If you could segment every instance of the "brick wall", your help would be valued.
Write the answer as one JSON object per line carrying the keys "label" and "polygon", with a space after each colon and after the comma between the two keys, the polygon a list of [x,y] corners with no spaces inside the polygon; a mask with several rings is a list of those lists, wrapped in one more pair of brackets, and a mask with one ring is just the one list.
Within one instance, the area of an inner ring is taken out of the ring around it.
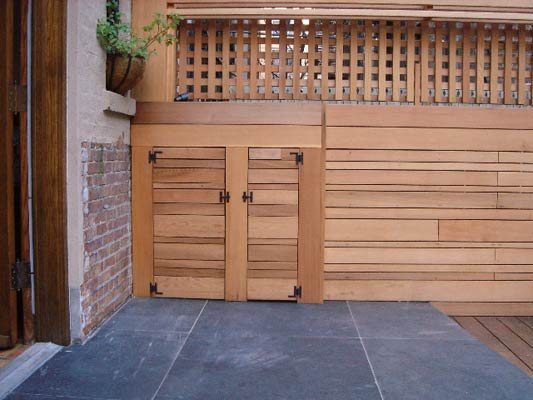
{"label": "brick wall", "polygon": [[120,139],[115,143],[82,142],[82,179],[84,260],[83,265],[83,281],[80,292],[81,298],[81,330],[84,335],[88,334],[131,295],[131,250],[130,153],[129,147]]}

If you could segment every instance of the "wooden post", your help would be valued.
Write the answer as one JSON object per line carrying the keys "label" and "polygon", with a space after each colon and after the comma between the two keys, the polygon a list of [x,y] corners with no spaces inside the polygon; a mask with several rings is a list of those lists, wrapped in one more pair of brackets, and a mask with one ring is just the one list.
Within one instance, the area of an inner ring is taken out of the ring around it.
{"label": "wooden post", "polygon": [[[134,98],[138,101],[166,101],[168,97],[170,83],[167,71],[167,62],[168,52],[164,45],[160,45],[156,43],[154,47],[157,53],[147,63],[143,79],[132,92]],[[142,27],[150,23],[155,13],[159,12],[164,15],[167,11],[167,2],[164,0],[134,0],[132,3],[132,27],[136,33],[142,32]],[[175,61],[173,65],[175,68]]]}

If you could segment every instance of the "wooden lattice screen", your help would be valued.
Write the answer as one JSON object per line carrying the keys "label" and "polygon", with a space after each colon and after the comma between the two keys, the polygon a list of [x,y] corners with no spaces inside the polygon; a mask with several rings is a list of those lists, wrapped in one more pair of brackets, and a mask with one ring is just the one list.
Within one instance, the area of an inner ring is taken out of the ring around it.
{"label": "wooden lattice screen", "polygon": [[177,46],[176,84],[177,93],[189,92],[195,100],[265,99],[381,101],[476,103],[509,104],[532,104],[533,31],[530,25],[515,25],[449,22],[385,21],[357,20],[211,20],[184,20],[179,28],[179,42]]}

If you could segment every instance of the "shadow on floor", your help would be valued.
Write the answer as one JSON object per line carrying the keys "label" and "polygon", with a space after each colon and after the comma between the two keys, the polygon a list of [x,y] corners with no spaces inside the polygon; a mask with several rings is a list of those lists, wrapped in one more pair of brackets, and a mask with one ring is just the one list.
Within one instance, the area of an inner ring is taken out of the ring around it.
{"label": "shadow on floor", "polygon": [[37,371],[11,394],[7,399],[181,399],[216,400],[229,399],[303,399],[307,400],[380,399],[447,399],[509,399],[524,400],[533,394],[533,380],[471,336],[456,323],[426,303],[395,303],[327,302],[323,305],[257,302],[236,303],[159,299],[136,299],[131,301],[116,315],[85,345],[66,348]]}

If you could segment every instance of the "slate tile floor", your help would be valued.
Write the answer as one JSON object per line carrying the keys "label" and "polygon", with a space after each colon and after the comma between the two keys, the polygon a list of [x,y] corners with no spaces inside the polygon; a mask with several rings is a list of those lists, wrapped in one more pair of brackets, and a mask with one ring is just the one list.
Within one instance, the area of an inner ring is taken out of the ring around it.
{"label": "slate tile floor", "polygon": [[533,379],[477,341],[452,320],[425,303],[386,303],[328,302],[323,305],[305,305],[261,302],[229,303],[210,301],[151,299],[134,299],[117,314],[85,345],[65,348],[14,391],[7,399],[45,400],[50,399],[155,399],[162,400],[185,399],[211,400],[270,399],[338,400],[463,399],[533,399]]}

